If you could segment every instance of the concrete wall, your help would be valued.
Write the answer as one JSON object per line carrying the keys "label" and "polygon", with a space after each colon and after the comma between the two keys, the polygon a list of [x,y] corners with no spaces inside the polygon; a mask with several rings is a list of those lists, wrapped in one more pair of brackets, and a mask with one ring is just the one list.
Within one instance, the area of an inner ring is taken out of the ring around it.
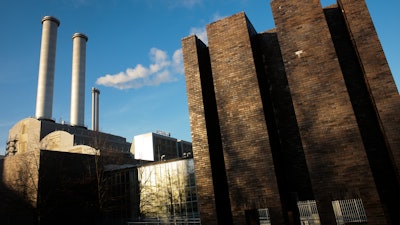
{"label": "concrete wall", "polygon": [[39,151],[31,150],[11,156],[5,157],[3,160],[2,183],[10,190],[24,200],[34,209],[37,205],[37,200],[39,185],[38,187],[39,177],[39,168],[40,156]]}

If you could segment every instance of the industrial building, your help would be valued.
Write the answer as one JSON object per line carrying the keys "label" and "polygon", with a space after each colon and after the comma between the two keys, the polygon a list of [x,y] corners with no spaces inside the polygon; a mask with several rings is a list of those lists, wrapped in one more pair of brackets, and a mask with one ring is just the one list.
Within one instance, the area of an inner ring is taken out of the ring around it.
{"label": "industrial building", "polygon": [[[9,131],[5,158],[0,155],[0,223],[13,224],[104,224],[120,225],[145,219],[154,220],[161,216],[165,220],[180,221],[180,224],[200,224],[192,156],[191,143],[171,137],[169,133],[161,131],[135,136],[133,146],[123,137],[99,131],[99,100],[100,90],[92,87],[92,128],[88,129],[84,122],[86,45],[88,38],[85,34],[79,33],[73,34],[70,122],[57,122],[52,118],[57,32],[60,22],[56,17],[46,16],[42,20],[42,35],[35,116],[18,121]],[[145,174],[157,183],[157,193],[173,193],[174,207],[165,194],[158,198],[146,199],[142,194],[147,196],[151,187],[146,187]],[[145,213],[147,204],[160,206],[157,215]],[[142,172],[157,170],[156,176]],[[175,183],[168,186],[167,181]],[[172,206],[175,210],[165,209]],[[155,165],[147,165],[150,161]],[[140,205],[145,202],[146,206]]]}
{"label": "industrial building", "polygon": [[86,45],[88,37],[80,32],[72,35],[73,46],[72,57],[72,74],[70,123],[61,122],[57,123],[52,118],[52,112],[55,70],[57,33],[60,22],[56,17],[46,16],[42,20],[42,38],[41,42],[35,117],[20,120],[10,129],[5,156],[0,162],[0,185],[2,190],[0,194],[5,201],[2,202],[0,208],[6,207],[1,216],[10,224],[70,224],[80,221],[88,224],[96,222],[95,216],[99,214],[100,202],[97,194],[102,192],[98,182],[99,176],[104,174],[104,166],[111,164],[134,164],[135,162],[129,151],[131,144],[123,137],[106,133],[99,131],[99,89],[92,89],[92,130],[85,127],[84,121]]}
{"label": "industrial building", "polygon": [[274,0],[270,2],[276,27],[260,33],[255,30],[243,11],[207,25],[208,46],[194,35],[182,39],[195,169],[197,182],[201,222],[208,225],[277,224],[400,224],[400,219],[397,215],[400,198],[400,115],[400,97],[364,0],[338,0],[336,4],[323,8],[319,1]]}
{"label": "industrial building", "polygon": [[45,16],[42,20],[42,38],[41,43],[37,93],[35,118],[27,118],[18,122],[10,129],[6,152],[6,155],[13,155],[30,151],[37,151],[41,149],[45,149],[70,152],[77,152],[86,153],[100,148],[105,149],[123,152],[129,152],[130,144],[125,138],[114,135],[104,133],[99,131],[99,97],[100,91],[94,87],[92,90],[92,130],[86,129],[84,119],[85,92],[86,54],[86,43],[89,39],[85,34],[79,33],[72,34],[73,45],[72,56],[72,71],[70,123],[66,124],[65,122],[57,123],[52,119],[52,111],[54,86],[56,54],[57,30],[60,23],[57,18],[50,16]]}
{"label": "industrial building", "polygon": [[136,160],[147,161],[151,162],[156,161],[162,161],[179,158],[186,158],[192,156],[192,144],[189,142],[181,140],[171,137],[170,133],[162,131],[155,131],[157,132],[152,132],[134,136],[132,142],[130,152],[134,156]]}
{"label": "industrial building", "polygon": [[138,183],[137,189],[139,198],[138,204],[139,212],[139,217],[127,224],[142,224],[147,222],[149,224],[187,224],[200,225],[200,220],[198,206],[197,190],[193,158],[177,158],[169,160],[149,163],[137,167]]}

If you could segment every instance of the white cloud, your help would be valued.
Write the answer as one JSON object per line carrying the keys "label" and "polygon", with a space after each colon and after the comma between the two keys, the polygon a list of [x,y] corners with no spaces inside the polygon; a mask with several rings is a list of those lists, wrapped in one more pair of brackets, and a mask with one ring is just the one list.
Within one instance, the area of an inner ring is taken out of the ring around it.
{"label": "white cloud", "polygon": [[191,8],[192,8],[197,5],[200,5],[202,2],[202,0],[169,0],[168,2],[170,7],[172,8],[184,6],[182,7]]}
{"label": "white cloud", "polygon": [[[190,28],[190,32],[189,30],[190,35],[196,35],[201,41],[207,45],[208,45],[208,39],[206,30],[206,26],[202,26],[204,27],[194,27]],[[214,22],[221,19],[225,18],[227,16],[221,16],[217,11],[212,17],[211,22]]]}
{"label": "white cloud", "polygon": [[187,7],[192,7],[196,5],[201,3],[203,1],[201,0],[182,0],[183,5]]}
{"label": "white cloud", "polygon": [[197,36],[201,41],[207,45],[208,43],[208,36],[207,38],[206,28],[204,27],[193,27],[191,28],[190,29],[190,35],[194,35],[193,34]]}
{"label": "white cloud", "polygon": [[127,68],[125,72],[120,72],[116,74],[107,74],[97,79],[96,84],[121,89],[140,88],[144,86],[155,86],[164,83],[177,81],[178,79],[177,74],[183,74],[183,66],[182,51],[183,50],[179,49],[174,52],[171,61],[170,59],[165,51],[153,47],[150,51],[150,59],[152,63],[147,67],[140,64],[137,65],[133,68]]}
{"label": "white cloud", "polygon": [[226,17],[227,16],[223,16],[221,15],[217,12],[215,13],[214,14],[212,20],[212,22],[214,22],[218,20],[220,20]]}
{"label": "white cloud", "polygon": [[183,57],[182,49],[179,49],[175,51],[173,55],[173,63],[174,71],[179,74],[184,74]]}

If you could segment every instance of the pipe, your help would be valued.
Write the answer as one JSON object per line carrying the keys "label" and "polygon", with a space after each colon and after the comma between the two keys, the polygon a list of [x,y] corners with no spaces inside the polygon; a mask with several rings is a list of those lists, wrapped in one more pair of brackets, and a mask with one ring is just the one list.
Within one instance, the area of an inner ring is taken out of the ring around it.
{"label": "pipe", "polygon": [[92,88],[92,130],[95,131],[99,131],[99,100],[100,90],[95,88]]}
{"label": "pipe", "polygon": [[72,71],[71,94],[70,122],[72,126],[79,126],[84,127],[84,116],[85,94],[85,81],[86,59],[86,42],[88,41],[88,37],[81,33],[76,33],[72,36],[73,44]]}
{"label": "pipe", "polygon": [[39,119],[52,120],[52,107],[53,103],[54,81],[56,51],[57,31],[60,24],[59,20],[56,17],[46,16],[42,18],[42,34],[40,56],[37,93],[35,118]]}

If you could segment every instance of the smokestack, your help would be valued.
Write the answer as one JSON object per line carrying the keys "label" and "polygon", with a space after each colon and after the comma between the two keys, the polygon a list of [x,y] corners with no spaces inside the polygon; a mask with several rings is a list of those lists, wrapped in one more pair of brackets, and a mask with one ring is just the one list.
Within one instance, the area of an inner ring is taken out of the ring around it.
{"label": "smokestack", "polygon": [[37,119],[41,119],[52,120],[52,107],[53,101],[54,79],[55,64],[56,48],[57,30],[60,24],[59,20],[57,18],[49,16],[42,17],[42,35],[40,55],[40,59],[38,79],[38,83],[36,105],[36,111],[35,116]]}
{"label": "smokestack", "polygon": [[99,89],[93,88],[92,89],[92,130],[95,131],[99,131],[99,97],[100,93]]}
{"label": "smokestack", "polygon": [[88,41],[88,37],[81,33],[76,33],[72,36],[73,42],[73,47],[72,70],[71,97],[70,122],[72,126],[79,126],[84,127],[84,115],[85,93],[85,76],[86,54],[86,42]]}

